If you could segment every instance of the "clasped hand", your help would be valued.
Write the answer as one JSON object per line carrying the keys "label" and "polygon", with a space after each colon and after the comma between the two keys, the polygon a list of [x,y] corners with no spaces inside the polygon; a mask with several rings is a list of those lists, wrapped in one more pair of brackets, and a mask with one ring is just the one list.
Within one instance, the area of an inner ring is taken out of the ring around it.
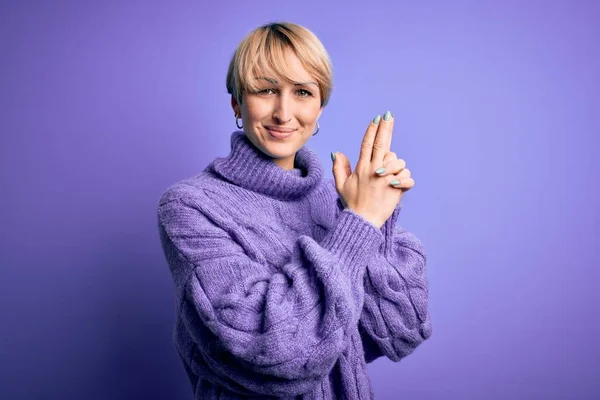
{"label": "clasped hand", "polygon": [[398,159],[396,154],[390,151],[394,119],[388,110],[383,119],[378,115],[369,125],[362,141],[359,159],[353,172],[347,157],[341,152],[332,153],[333,163],[333,173],[336,189],[344,205],[351,210],[379,228],[389,219],[405,192],[409,190],[414,186],[414,182],[404,160]]}

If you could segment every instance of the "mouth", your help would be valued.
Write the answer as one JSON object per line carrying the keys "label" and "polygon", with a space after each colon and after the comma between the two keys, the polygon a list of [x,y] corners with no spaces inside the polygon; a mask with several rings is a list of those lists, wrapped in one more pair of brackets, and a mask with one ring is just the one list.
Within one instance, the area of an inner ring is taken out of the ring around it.
{"label": "mouth", "polygon": [[276,139],[284,139],[289,137],[297,130],[295,129],[287,128],[271,126],[265,126],[266,130],[269,132],[270,136]]}

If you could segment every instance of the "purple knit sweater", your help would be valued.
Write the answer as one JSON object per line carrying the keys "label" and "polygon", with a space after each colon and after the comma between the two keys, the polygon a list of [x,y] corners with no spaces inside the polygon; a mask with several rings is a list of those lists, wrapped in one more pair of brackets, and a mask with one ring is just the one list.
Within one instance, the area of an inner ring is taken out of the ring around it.
{"label": "purple knit sweater", "polygon": [[305,146],[296,154],[294,170],[283,170],[250,143],[242,131],[231,135],[231,152],[227,157],[215,159],[201,174],[171,186],[161,197],[158,208],[159,228],[162,245],[174,280],[176,293],[176,323],[172,337],[197,399],[372,399],[373,395],[366,364],[384,355],[395,362],[406,356],[431,335],[432,329],[427,306],[428,290],[425,252],[419,240],[405,229],[395,227],[400,205],[380,229],[342,205],[332,180],[323,180],[323,169],[316,154]]}

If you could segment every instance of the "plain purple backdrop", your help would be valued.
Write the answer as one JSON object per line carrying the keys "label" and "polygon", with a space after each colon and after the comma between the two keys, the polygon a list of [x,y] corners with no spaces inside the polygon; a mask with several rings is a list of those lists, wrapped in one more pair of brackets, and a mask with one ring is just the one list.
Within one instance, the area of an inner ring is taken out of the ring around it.
{"label": "plain purple backdrop", "polygon": [[414,232],[427,246],[433,336],[399,364],[383,358],[368,366],[377,399],[600,399],[599,246],[600,222],[598,181],[600,138],[600,1],[348,2],[172,2],[151,0],[132,2],[2,1],[0,5],[0,170],[1,182],[0,399],[191,399],[191,389],[171,341],[175,310],[172,280],[157,237],[156,208],[161,193],[171,184],[200,172],[213,158],[226,155],[235,123],[225,85],[226,68],[237,43],[254,28],[269,21],[293,21],[314,30],[329,51],[334,65],[335,89],[320,121],[321,131],[307,143],[321,157],[328,179],[331,175],[329,151],[342,151],[356,163],[361,138],[371,118],[389,109],[397,116],[392,149],[408,163],[417,185],[405,197],[399,224]]}

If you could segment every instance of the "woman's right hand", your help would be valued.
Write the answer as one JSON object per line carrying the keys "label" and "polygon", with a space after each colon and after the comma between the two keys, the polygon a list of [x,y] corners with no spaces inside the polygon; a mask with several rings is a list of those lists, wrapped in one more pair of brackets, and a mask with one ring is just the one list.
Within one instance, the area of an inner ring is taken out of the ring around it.
{"label": "woman's right hand", "polygon": [[[390,149],[394,119],[388,111],[388,120],[376,118],[370,123],[363,138],[359,159],[353,172],[348,159],[344,154],[337,152],[333,164],[333,172],[336,189],[343,203],[351,210],[379,228],[385,223],[393,213],[404,192],[390,183],[395,180],[406,180],[406,174],[400,175],[406,164],[402,159],[397,159],[394,153],[390,153]],[[385,165],[387,172],[384,176],[379,176],[375,171]],[[394,155],[387,158],[386,155]]]}

